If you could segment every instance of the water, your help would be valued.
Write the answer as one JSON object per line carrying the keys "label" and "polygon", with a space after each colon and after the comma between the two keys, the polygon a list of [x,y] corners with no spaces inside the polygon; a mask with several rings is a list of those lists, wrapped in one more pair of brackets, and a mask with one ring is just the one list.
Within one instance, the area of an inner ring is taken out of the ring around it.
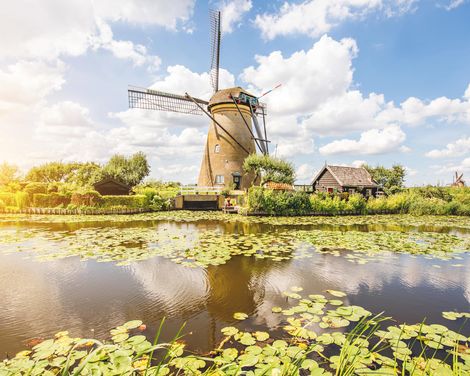
{"label": "water", "polygon": [[[470,257],[465,254],[459,262],[464,267],[454,268],[450,262],[428,259],[423,256],[384,254],[381,258],[362,265],[352,263],[343,257],[326,254],[313,253],[311,258],[276,261],[251,257],[236,256],[223,265],[200,268],[188,268],[161,257],[154,257],[125,266],[118,266],[111,262],[83,261],[76,257],[40,262],[24,253],[12,252],[8,254],[0,254],[0,359],[25,348],[31,339],[52,336],[59,331],[68,329],[73,336],[106,339],[110,329],[132,319],[141,319],[147,324],[146,335],[152,338],[162,317],[167,317],[163,338],[170,339],[185,321],[186,341],[190,349],[202,353],[214,348],[221,339],[220,329],[237,321],[232,318],[233,312],[244,312],[254,316],[238,325],[247,328],[276,330],[282,317],[271,313],[271,307],[286,304],[282,292],[293,286],[303,286],[305,295],[323,293],[327,289],[341,290],[349,294],[345,302],[362,306],[375,313],[383,311],[400,322],[415,323],[426,317],[427,322],[441,323],[457,331],[460,324],[442,318],[441,311],[470,311]],[[120,222],[119,227],[173,228],[193,232],[216,229],[222,232],[257,233],[273,230],[273,225],[203,221],[195,223],[166,222]],[[91,223],[77,224],[45,224],[38,227],[51,232],[64,231],[64,235],[82,228],[104,227],[104,223]],[[4,225],[0,232],[15,229],[27,232],[39,226],[31,224]],[[364,231],[384,229],[361,225],[350,229]],[[32,245],[46,240],[33,237],[27,241]],[[295,227],[278,226],[277,231],[289,231]],[[419,231],[419,228],[398,228],[402,231]],[[448,228],[442,231],[458,233],[455,229]]]}

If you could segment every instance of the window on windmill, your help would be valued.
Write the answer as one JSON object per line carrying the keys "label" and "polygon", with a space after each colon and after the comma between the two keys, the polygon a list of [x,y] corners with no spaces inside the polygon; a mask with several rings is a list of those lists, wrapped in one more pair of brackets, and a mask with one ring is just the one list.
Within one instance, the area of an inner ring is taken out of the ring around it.
{"label": "window on windmill", "polygon": [[220,145],[218,144],[216,144],[214,148],[214,152],[216,153],[220,153]]}
{"label": "window on windmill", "polygon": [[224,184],[224,175],[216,175],[215,180],[215,184]]}

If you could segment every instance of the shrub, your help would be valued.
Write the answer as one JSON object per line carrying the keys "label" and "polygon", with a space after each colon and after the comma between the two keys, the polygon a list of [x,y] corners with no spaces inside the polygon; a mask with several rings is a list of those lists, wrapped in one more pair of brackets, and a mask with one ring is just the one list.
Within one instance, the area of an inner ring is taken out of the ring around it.
{"label": "shrub", "polygon": [[53,193],[46,194],[38,193],[33,195],[33,207],[44,208],[66,207],[70,202],[70,198],[65,195],[60,194],[52,192]]}
{"label": "shrub", "polygon": [[70,203],[76,206],[77,207],[85,206],[90,207],[94,207],[98,206],[102,203],[103,199],[101,195],[96,191],[90,190],[92,191],[88,191],[81,193],[74,193],[71,195],[71,199]]}
{"label": "shrub", "polygon": [[308,196],[305,192],[283,191],[276,191],[259,187],[251,187],[248,192],[247,202],[248,210],[251,212],[262,212],[273,215],[297,215],[308,214],[311,210],[311,204]]}
{"label": "shrub", "polygon": [[4,200],[0,200],[0,210],[3,210],[6,206],[4,202],[2,201]]}
{"label": "shrub", "polygon": [[102,196],[102,201],[101,206],[108,208],[117,207],[136,208],[134,209],[143,208],[148,208],[150,203],[147,196],[143,195],[123,196],[116,196],[108,195],[106,196]]}
{"label": "shrub", "polygon": [[28,193],[32,198],[33,194],[40,193],[47,193],[47,183],[33,182],[29,183],[23,188],[23,191],[27,193]]}
{"label": "shrub", "polygon": [[411,192],[416,194],[424,198],[435,198],[448,202],[452,201],[452,196],[450,193],[450,188],[448,187],[424,186],[426,187],[419,187],[410,189]]}
{"label": "shrub", "polygon": [[6,207],[7,206],[16,206],[16,198],[14,193],[6,192],[0,192],[0,200],[2,200]]}
{"label": "shrub", "polygon": [[409,214],[418,215],[441,215],[450,214],[446,212],[448,209],[447,207],[448,203],[442,199],[436,198],[425,198],[417,196],[411,201],[409,208]]}
{"label": "shrub", "polygon": [[30,203],[30,199],[28,194],[25,192],[16,192],[15,195],[15,203],[17,208],[22,209],[28,207]]}
{"label": "shrub", "polygon": [[365,212],[367,202],[366,201],[364,197],[360,194],[355,193],[349,196],[347,203],[347,210],[349,210],[362,213]]}
{"label": "shrub", "polygon": [[383,197],[380,197],[376,198],[370,198],[368,201],[366,206],[367,212],[372,213],[388,210],[387,202],[387,198]]}

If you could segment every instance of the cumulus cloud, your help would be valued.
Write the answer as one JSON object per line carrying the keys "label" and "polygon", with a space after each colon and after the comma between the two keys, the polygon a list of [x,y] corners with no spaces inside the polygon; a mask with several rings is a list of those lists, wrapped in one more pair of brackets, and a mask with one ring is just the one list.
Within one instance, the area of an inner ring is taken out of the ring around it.
{"label": "cumulus cloud", "polygon": [[[64,56],[78,56],[84,54],[89,48],[97,46],[97,39],[103,38],[103,28],[108,28],[104,36],[112,38],[109,23],[118,21],[125,22],[135,25],[151,24],[174,30],[179,22],[187,20],[193,12],[194,0],[183,0],[176,2],[160,0],[70,0],[66,2],[58,0],[51,0],[33,1],[19,0],[3,4],[1,12],[4,16],[0,25],[0,42],[3,58],[43,59],[48,60]],[[139,66],[142,59],[149,59],[153,66],[157,60],[153,57],[145,57],[147,51],[142,45],[135,45],[129,41],[115,41],[106,38],[99,46],[111,51],[116,57],[130,59]]]}
{"label": "cumulus cloud", "polygon": [[239,25],[244,15],[251,10],[252,6],[252,0],[233,0],[227,1],[227,0],[221,2],[219,6],[222,14],[221,19],[222,22],[221,27],[223,33],[229,33],[233,32],[235,28]]}
{"label": "cumulus cloud", "polygon": [[389,152],[394,151],[405,141],[406,137],[405,133],[401,130],[399,126],[391,125],[381,130],[373,129],[362,133],[359,140],[345,139],[336,140],[319,148],[320,153],[323,155],[348,154],[366,155],[369,154],[383,154]]}
{"label": "cumulus cloud", "polygon": [[426,153],[426,156],[432,158],[439,158],[456,157],[461,156],[466,154],[470,154],[470,137],[464,137],[459,139],[453,143],[448,143],[444,149],[434,149]]}
{"label": "cumulus cloud", "polygon": [[261,31],[264,38],[269,39],[292,34],[303,34],[316,37],[328,32],[342,22],[349,20],[355,20],[360,19],[372,12],[381,12],[387,16],[391,16],[400,15],[412,11],[417,0],[305,0],[299,3],[285,2],[278,11],[271,13],[265,13],[257,16],[255,20],[255,24]]}

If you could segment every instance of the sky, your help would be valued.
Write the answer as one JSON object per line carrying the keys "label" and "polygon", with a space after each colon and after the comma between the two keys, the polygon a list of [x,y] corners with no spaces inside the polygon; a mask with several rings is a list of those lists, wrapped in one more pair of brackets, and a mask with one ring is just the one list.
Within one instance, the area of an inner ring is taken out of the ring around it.
{"label": "sky", "polygon": [[222,13],[222,33],[220,87],[242,86],[257,96],[281,83],[279,88],[263,98],[268,107],[267,125],[271,154],[287,159],[295,165],[298,184],[308,183],[325,163],[350,166],[403,164],[407,171],[406,185],[449,184],[455,171],[470,177],[470,0],[311,0],[279,1],[243,0],[179,1],[153,0],[17,0],[0,6],[0,161],[18,165],[22,170],[50,161],[94,161],[103,163],[115,153],[129,155],[141,150],[148,155],[151,166],[151,178],[196,183],[209,122],[205,116],[177,114],[128,108],[127,87],[133,85],[209,99],[212,93],[209,76],[210,58],[209,9],[219,9]]}

